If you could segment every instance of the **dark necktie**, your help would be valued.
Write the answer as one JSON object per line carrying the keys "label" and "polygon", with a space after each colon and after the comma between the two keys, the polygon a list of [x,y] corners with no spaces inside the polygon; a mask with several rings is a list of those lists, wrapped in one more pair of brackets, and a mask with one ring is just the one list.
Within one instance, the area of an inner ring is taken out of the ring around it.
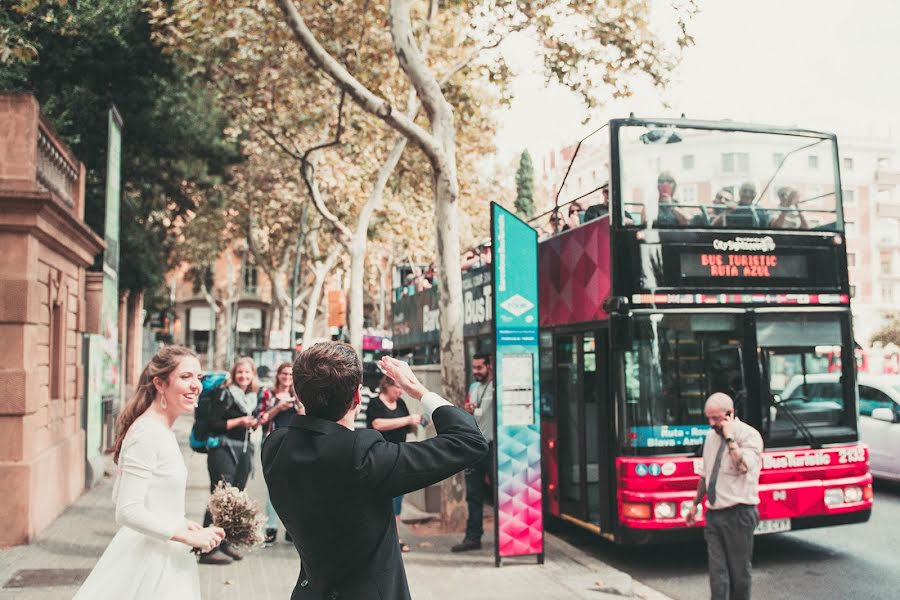
{"label": "dark necktie", "polygon": [[720,442],[720,446],[716,455],[712,471],[707,489],[707,495],[710,506],[714,505],[716,500],[716,485],[723,456],[726,445],[723,439]]}

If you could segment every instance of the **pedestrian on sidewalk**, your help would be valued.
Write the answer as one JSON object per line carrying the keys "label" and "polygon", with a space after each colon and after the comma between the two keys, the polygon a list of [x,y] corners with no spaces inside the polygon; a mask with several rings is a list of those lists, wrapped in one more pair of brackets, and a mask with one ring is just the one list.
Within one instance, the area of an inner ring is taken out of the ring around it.
{"label": "pedestrian on sidewalk", "polygon": [[[292,363],[284,362],[278,366],[273,387],[264,391],[260,403],[260,424],[263,428],[263,443],[268,435],[277,429],[288,426],[293,414],[305,414],[302,403],[298,402],[293,389],[292,372]],[[265,540],[266,545],[272,545],[276,541],[279,522],[278,516],[266,492],[267,526]],[[286,541],[291,542],[290,536],[286,534]]]}
{"label": "pedestrian on sidewalk", "polygon": [[[253,468],[254,445],[250,438],[251,433],[258,425],[258,392],[260,388],[254,361],[247,357],[242,357],[235,362],[219,393],[210,400],[208,430],[210,435],[219,436],[220,442],[218,446],[209,449],[207,456],[207,465],[210,478],[210,492],[212,493],[219,482],[223,480],[243,491]],[[200,563],[220,565],[243,559],[243,555],[225,541],[211,552],[201,553]],[[212,523],[212,515],[207,507],[204,517],[204,527]]]}
{"label": "pedestrian on sidewalk", "polygon": [[386,356],[379,361],[380,368],[399,385],[408,396],[420,402],[427,416],[433,420],[438,436],[422,442],[394,443],[386,441],[380,432],[368,429],[354,430],[354,421],[360,405],[362,370],[359,357],[350,345],[336,342],[318,343],[298,354],[293,367],[294,387],[308,414],[294,416],[289,427],[272,432],[261,451],[265,478],[275,510],[292,536],[301,559],[300,573],[292,599],[408,600],[410,596],[392,508],[394,497],[441,481],[481,459],[489,448],[472,417],[421,385],[407,364]]}
{"label": "pedestrian on sidewalk", "polygon": [[[404,390],[391,378],[384,375],[379,385],[379,394],[369,402],[366,414],[366,427],[380,431],[385,440],[395,443],[405,442],[408,434],[421,423],[421,415],[411,415],[408,408],[401,396]],[[393,509],[399,536],[400,518],[403,498],[401,494],[393,499]],[[399,543],[402,552],[410,552],[410,547],[400,538]]]}
{"label": "pedestrian on sidewalk", "polygon": [[490,445],[489,451],[485,457],[465,470],[466,498],[468,513],[464,540],[450,549],[453,553],[480,549],[483,532],[483,510],[486,491],[491,485],[493,478],[494,392],[493,372],[490,353],[480,352],[474,355],[472,361],[472,374],[474,381],[470,387],[464,404],[465,410],[474,416],[481,432]]}
{"label": "pedestrian on sidewalk", "polygon": [[180,346],[169,346],[160,350],[142,371],[135,394],[123,408],[117,420],[117,436],[114,446],[114,459],[117,464],[117,477],[113,491],[116,521],[121,527],[74,598],[78,600],[156,600],[162,598],[176,600],[201,600],[197,562],[187,548],[209,551],[223,540],[226,533],[219,527],[204,527],[184,518],[187,469],[172,427],[179,414],[192,410],[201,390],[199,361],[193,351]]}
{"label": "pedestrian on sidewalk", "polygon": [[759,432],[734,416],[734,405],[731,397],[723,393],[714,393],[706,400],[705,413],[711,427],[704,444],[698,491],[687,517],[689,526],[696,522],[698,509],[705,495],[707,500],[706,523],[704,534],[707,543],[711,596],[711,600],[749,600],[751,596],[751,566],[754,531],[759,521],[758,504],[758,489],[763,443]]}

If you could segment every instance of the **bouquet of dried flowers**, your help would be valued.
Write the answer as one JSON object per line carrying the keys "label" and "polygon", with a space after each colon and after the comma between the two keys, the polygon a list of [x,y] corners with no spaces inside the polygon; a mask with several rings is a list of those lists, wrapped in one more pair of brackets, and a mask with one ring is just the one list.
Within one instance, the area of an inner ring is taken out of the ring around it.
{"label": "bouquet of dried flowers", "polygon": [[262,546],[265,538],[264,533],[266,522],[266,517],[258,504],[254,501],[244,492],[224,481],[220,481],[216,487],[209,501],[209,509],[213,519],[213,525],[223,528],[226,535],[225,540],[233,547],[250,549]]}

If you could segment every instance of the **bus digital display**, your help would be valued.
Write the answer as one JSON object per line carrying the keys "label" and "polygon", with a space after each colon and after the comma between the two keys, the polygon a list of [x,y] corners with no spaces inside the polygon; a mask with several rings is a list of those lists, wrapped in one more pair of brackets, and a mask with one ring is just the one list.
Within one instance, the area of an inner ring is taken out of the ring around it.
{"label": "bus digital display", "polygon": [[712,252],[708,253],[682,253],[680,257],[681,277],[716,279],[717,278],[785,279],[802,279],[808,277],[809,273],[807,255],[752,254]]}

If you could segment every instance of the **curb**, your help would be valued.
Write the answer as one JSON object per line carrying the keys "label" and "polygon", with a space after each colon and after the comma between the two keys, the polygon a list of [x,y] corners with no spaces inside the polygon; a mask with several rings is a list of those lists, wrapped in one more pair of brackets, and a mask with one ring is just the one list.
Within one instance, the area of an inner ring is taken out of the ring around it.
{"label": "curb", "polygon": [[544,538],[546,546],[563,555],[568,559],[594,571],[592,577],[597,581],[585,582],[590,590],[627,598],[637,598],[643,600],[673,600],[672,598],[634,579],[628,574],[611,566],[573,545],[552,534],[545,532]]}

